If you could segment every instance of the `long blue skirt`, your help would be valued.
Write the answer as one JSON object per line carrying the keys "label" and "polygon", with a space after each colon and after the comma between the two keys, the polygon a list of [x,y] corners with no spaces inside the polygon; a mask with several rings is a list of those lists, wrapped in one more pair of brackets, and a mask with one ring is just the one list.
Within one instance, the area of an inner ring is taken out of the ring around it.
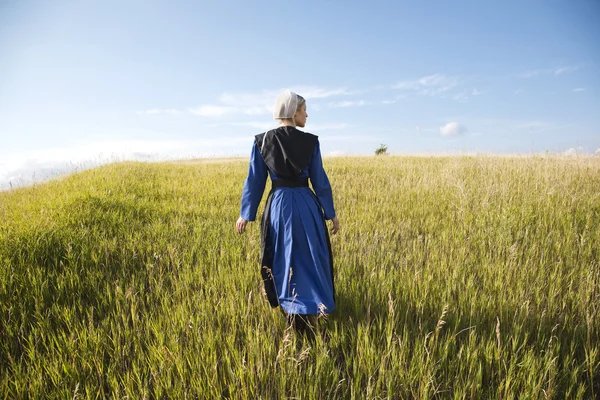
{"label": "long blue skirt", "polygon": [[329,239],[322,210],[314,193],[307,187],[279,188],[274,190],[270,203],[270,215],[268,241],[273,255],[271,273],[279,304],[288,314],[326,314],[335,311],[333,271]]}

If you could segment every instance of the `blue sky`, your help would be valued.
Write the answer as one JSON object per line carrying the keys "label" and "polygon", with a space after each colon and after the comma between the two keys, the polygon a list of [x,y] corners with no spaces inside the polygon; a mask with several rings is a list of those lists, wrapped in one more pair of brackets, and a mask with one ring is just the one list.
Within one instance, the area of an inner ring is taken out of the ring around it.
{"label": "blue sky", "polygon": [[125,159],[158,160],[177,158],[248,156],[254,135],[276,125],[269,110],[279,92],[288,87],[308,99],[308,123],[305,130],[319,135],[323,155],[370,155],[383,142],[392,154],[512,154],[555,153],[600,155],[600,2],[592,0],[529,1],[260,1],[0,0],[0,186],[96,163]]}

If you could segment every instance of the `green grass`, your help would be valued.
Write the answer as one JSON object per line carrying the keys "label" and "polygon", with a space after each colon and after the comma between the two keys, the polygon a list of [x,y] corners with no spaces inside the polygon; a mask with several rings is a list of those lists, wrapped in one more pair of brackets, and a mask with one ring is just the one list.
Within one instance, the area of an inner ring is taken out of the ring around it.
{"label": "green grass", "polygon": [[128,162],[109,165],[31,187],[0,193],[0,395],[4,398],[220,398],[378,398],[587,399],[600,397],[600,158],[520,157],[388,157],[327,158],[324,163],[333,187],[342,232],[332,238],[336,271],[337,311],[319,322],[320,333],[314,343],[298,339],[262,296],[259,269],[259,225],[253,222],[244,236],[233,233],[248,161],[152,164]]}

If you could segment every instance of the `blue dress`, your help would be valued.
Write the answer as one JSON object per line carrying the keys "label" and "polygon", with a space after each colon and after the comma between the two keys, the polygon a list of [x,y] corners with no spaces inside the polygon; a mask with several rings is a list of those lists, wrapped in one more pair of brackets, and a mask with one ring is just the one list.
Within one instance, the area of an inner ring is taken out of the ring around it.
{"label": "blue dress", "polygon": [[[270,211],[270,234],[268,239],[273,250],[273,262],[271,270],[280,307],[290,314],[316,314],[329,313],[335,310],[333,281],[327,234],[324,219],[332,219],[335,215],[331,186],[322,165],[320,148],[318,141],[308,167],[299,174],[298,179],[310,178],[314,192],[308,187],[283,187],[274,189]],[[265,188],[267,175],[273,180],[279,179],[266,165],[255,141],[252,150],[247,178],[244,184],[241,208],[241,217],[248,221],[254,221]]]}

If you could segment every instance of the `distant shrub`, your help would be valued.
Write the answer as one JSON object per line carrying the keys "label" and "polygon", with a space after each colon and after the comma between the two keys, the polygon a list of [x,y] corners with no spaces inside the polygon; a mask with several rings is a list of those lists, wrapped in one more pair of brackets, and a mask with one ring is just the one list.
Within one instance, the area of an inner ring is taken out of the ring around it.
{"label": "distant shrub", "polygon": [[380,147],[375,150],[375,155],[387,155],[387,145],[383,144],[381,144]]}

